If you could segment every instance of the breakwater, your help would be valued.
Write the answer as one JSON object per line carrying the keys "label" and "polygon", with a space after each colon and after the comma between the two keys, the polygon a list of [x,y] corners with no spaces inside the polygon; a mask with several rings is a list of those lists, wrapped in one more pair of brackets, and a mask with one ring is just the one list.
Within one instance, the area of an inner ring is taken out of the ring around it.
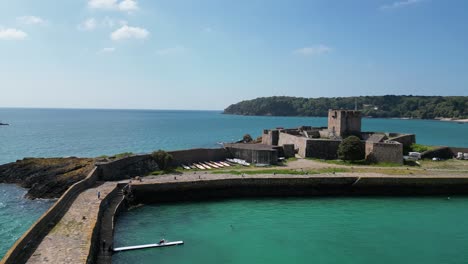
{"label": "breakwater", "polygon": [[468,194],[468,177],[445,177],[403,176],[361,177],[350,174],[341,173],[334,175],[315,175],[306,177],[295,175],[257,175],[253,176],[217,175],[202,176],[201,180],[191,175],[191,180],[167,178],[166,182],[162,179],[158,179],[153,182],[149,179],[144,182],[132,184],[132,188],[136,203],[153,203],[233,198],[266,197],[307,196],[360,196],[364,195],[381,196],[443,195]]}

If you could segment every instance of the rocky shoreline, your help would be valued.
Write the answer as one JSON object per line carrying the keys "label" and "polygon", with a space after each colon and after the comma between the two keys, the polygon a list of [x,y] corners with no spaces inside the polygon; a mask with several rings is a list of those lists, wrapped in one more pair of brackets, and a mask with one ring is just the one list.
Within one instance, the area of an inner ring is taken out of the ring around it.
{"label": "rocky shoreline", "polygon": [[16,184],[24,188],[29,189],[25,197],[29,199],[46,199],[59,198],[70,186],[86,177],[86,175],[94,168],[95,159],[91,158],[82,158],[71,157],[67,158],[27,158],[10,163],[0,165],[0,183]]}

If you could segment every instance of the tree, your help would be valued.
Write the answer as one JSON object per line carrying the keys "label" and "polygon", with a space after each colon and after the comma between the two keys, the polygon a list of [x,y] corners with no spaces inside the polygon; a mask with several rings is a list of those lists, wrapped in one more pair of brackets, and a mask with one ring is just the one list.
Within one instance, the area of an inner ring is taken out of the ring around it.
{"label": "tree", "polygon": [[253,139],[250,134],[246,134],[243,136],[243,140],[241,140],[245,143],[248,143],[253,141]]}
{"label": "tree", "polygon": [[173,160],[173,156],[165,151],[161,150],[159,150],[152,153],[152,157],[156,162],[161,170],[165,170],[169,168]]}
{"label": "tree", "polygon": [[355,136],[350,136],[346,138],[340,143],[337,153],[338,154],[338,158],[344,160],[355,161],[364,159],[365,153],[361,142],[359,138]]}

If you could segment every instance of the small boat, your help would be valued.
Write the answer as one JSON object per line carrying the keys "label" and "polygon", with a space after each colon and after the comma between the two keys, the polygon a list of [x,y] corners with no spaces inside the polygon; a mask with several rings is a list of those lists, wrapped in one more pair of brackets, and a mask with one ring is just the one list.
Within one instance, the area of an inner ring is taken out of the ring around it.
{"label": "small boat", "polygon": [[219,168],[221,167],[211,162],[205,162],[205,164],[210,166],[214,168]]}
{"label": "small boat", "polygon": [[113,251],[116,252],[131,250],[141,249],[157,247],[165,247],[170,246],[181,245],[185,243],[182,241],[175,241],[173,242],[163,242],[152,244],[140,245],[134,246],[122,247],[114,248]]}
{"label": "small boat", "polygon": [[3,126],[9,126],[9,124],[0,122],[0,125]]}
{"label": "small boat", "polygon": [[224,165],[219,162],[211,162],[213,163],[220,167],[221,168],[226,166]]}
{"label": "small boat", "polygon": [[218,162],[222,164],[226,167],[232,166],[231,165],[225,162],[222,161]]}
{"label": "small boat", "polygon": [[201,162],[199,164],[205,168],[206,169],[211,169],[213,168],[208,165]]}
{"label": "small boat", "polygon": [[235,158],[233,159],[228,159],[226,160],[237,164],[239,164],[245,166],[250,166],[250,163],[249,163],[244,160]]}
{"label": "small boat", "polygon": [[203,170],[205,170],[205,167],[195,163],[193,165],[197,168]]}
{"label": "small boat", "polygon": [[205,165],[201,163],[195,163],[193,164],[197,165],[197,167],[204,170],[205,169],[212,169],[210,167]]}

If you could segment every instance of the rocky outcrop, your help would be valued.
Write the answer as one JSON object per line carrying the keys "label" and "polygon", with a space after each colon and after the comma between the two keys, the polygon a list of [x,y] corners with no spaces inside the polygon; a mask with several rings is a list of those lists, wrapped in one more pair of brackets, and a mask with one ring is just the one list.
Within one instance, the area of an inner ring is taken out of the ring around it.
{"label": "rocky outcrop", "polygon": [[81,158],[72,157],[68,158],[27,158],[11,163],[0,165],[0,183],[13,183],[25,188],[29,189],[25,197],[32,199],[41,198],[51,199],[59,197],[73,184],[85,178],[88,173],[93,169],[95,160],[91,158]]}

